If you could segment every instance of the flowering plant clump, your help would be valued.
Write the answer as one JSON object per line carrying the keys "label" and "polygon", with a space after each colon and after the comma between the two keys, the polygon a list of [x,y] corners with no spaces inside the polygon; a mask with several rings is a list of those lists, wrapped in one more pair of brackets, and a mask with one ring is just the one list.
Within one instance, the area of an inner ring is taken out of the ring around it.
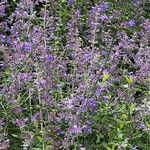
{"label": "flowering plant clump", "polygon": [[128,0],[125,1],[99,0],[15,0],[11,1],[7,0],[1,0],[0,3],[0,150],[101,150],[150,150],[150,103],[149,101],[150,93],[150,14],[149,9],[150,5],[149,1],[137,0],[132,1]]}

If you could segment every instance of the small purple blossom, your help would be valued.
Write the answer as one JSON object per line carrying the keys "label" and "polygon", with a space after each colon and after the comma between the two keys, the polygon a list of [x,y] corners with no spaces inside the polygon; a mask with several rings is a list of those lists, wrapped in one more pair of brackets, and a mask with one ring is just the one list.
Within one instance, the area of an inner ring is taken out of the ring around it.
{"label": "small purple blossom", "polygon": [[57,129],[56,131],[59,136],[64,136],[65,133],[66,132],[60,129]]}
{"label": "small purple blossom", "polygon": [[146,128],[145,124],[141,124],[137,126],[139,127],[137,128],[142,129],[146,129]]}
{"label": "small purple blossom", "polygon": [[18,114],[22,113],[23,109],[24,108],[22,108],[19,106],[12,109],[12,111],[13,113]]}
{"label": "small purple blossom", "polygon": [[105,14],[104,14],[100,16],[100,21],[105,22],[108,20],[108,16]]}
{"label": "small purple blossom", "polygon": [[39,121],[42,119],[42,113],[40,112],[35,113],[32,117],[32,121],[34,122]]}
{"label": "small purple blossom", "polygon": [[73,109],[74,100],[70,98],[71,99],[68,99],[66,103],[67,103],[67,108],[71,109],[72,107]]}
{"label": "small purple blossom", "polygon": [[37,79],[36,84],[39,86],[44,86],[46,84],[46,80],[42,79],[38,80]]}
{"label": "small purple blossom", "polygon": [[121,56],[120,52],[119,51],[115,51],[117,52],[112,53],[111,58],[112,61],[118,61]]}
{"label": "small purple blossom", "polygon": [[96,92],[95,93],[98,98],[101,94],[102,92],[102,87],[100,86],[99,85],[96,89]]}
{"label": "small purple blossom", "polygon": [[103,98],[104,103],[109,103],[109,97],[107,96],[103,96],[104,100]]}
{"label": "small purple blossom", "polygon": [[104,3],[100,4],[100,12],[102,12],[102,13],[106,11],[109,7],[109,3],[107,2],[102,2]]}
{"label": "small purple blossom", "polygon": [[129,28],[130,27],[134,27],[136,24],[134,20],[130,20],[128,23]]}
{"label": "small purple blossom", "polygon": [[1,43],[5,43],[6,41],[6,36],[2,34],[0,34],[0,41]]}
{"label": "small purple blossom", "polygon": [[88,101],[90,108],[95,109],[97,108],[97,103],[95,99],[94,98],[90,98]]}
{"label": "small purple blossom", "polygon": [[84,124],[82,128],[83,132],[87,134],[91,134],[92,132],[92,128],[93,122],[89,121],[87,122],[86,122],[85,126]]}
{"label": "small purple blossom", "polygon": [[32,78],[31,74],[29,73],[19,73],[18,76],[19,80],[22,81],[26,82],[31,80]]}
{"label": "small purple blossom", "polygon": [[53,55],[48,55],[47,58],[48,62],[53,62],[55,58],[54,57]]}
{"label": "small purple blossom", "polygon": [[24,118],[26,119],[16,119],[16,121],[15,121],[17,126],[21,127],[21,128],[26,126],[26,124],[28,120],[28,118]]}
{"label": "small purple blossom", "polygon": [[69,6],[72,6],[74,4],[75,0],[68,0],[67,2]]}
{"label": "small purple blossom", "polygon": [[28,42],[24,42],[23,46],[22,47],[23,50],[27,52],[31,52],[32,50],[32,44]]}
{"label": "small purple blossom", "polygon": [[0,5],[0,16],[4,16],[5,12],[5,10],[6,6],[4,5]]}
{"label": "small purple blossom", "polygon": [[107,55],[107,51],[108,50],[105,49],[101,50],[101,54],[102,56],[106,56]]}
{"label": "small purple blossom", "polygon": [[82,133],[82,128],[81,127],[77,125],[73,125],[70,131],[72,134],[77,134]]}
{"label": "small purple blossom", "polygon": [[8,139],[6,140],[1,142],[0,140],[0,149],[3,150],[7,150],[10,146],[10,140]]}

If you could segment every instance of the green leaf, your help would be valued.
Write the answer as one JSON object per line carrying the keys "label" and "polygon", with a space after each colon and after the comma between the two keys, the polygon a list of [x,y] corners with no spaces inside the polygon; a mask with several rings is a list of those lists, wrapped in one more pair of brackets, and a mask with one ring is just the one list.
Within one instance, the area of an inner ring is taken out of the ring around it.
{"label": "green leaf", "polygon": [[127,76],[124,76],[125,79],[128,83],[129,84],[133,83],[133,81],[132,77],[125,75]]}
{"label": "green leaf", "polygon": [[123,120],[126,120],[128,116],[126,114],[122,114],[120,118]]}
{"label": "green leaf", "polygon": [[15,134],[11,134],[13,137],[18,138],[19,136]]}
{"label": "green leaf", "polygon": [[37,136],[37,138],[41,143],[43,140],[41,136]]}
{"label": "green leaf", "polygon": [[103,82],[107,81],[110,77],[110,74],[105,74],[104,72],[102,80]]}
{"label": "green leaf", "polygon": [[66,2],[66,0],[61,0],[62,3]]}
{"label": "green leaf", "polygon": [[106,149],[107,150],[113,150],[107,145],[105,144],[107,143],[103,143],[103,145]]}

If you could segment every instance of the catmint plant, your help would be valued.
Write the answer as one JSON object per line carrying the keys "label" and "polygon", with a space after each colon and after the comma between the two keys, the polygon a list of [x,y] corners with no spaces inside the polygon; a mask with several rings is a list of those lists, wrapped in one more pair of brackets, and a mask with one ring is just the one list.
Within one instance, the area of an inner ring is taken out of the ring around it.
{"label": "catmint plant", "polygon": [[136,1],[118,1],[112,2],[93,0],[86,1],[80,0],[62,0],[58,1],[38,0],[28,0],[12,1],[2,0],[0,3],[0,103],[0,149],[22,150],[32,149],[51,150],[60,150],[64,149],[73,150],[85,150],[126,149],[133,150],[135,149],[148,150],[150,142],[149,136],[150,120],[149,116],[150,108],[149,103],[150,55],[150,14],[148,10],[149,2],[140,0]]}

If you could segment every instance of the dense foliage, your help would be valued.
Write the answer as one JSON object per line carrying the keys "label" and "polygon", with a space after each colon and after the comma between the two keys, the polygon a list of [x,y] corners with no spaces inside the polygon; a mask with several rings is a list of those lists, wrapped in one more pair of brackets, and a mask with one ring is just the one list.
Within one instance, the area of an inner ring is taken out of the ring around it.
{"label": "dense foliage", "polygon": [[150,103],[149,101],[150,91],[150,4],[149,0],[81,0],[1,0],[0,3],[0,103],[0,150],[150,150]]}

